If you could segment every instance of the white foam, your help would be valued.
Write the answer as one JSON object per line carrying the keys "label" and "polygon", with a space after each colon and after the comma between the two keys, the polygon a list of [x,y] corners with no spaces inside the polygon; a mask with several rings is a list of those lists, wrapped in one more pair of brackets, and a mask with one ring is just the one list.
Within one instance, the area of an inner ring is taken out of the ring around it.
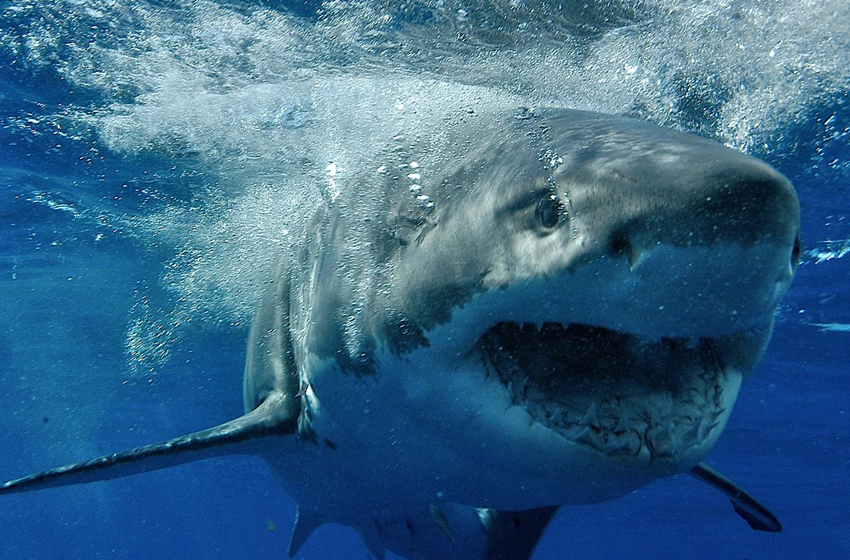
{"label": "white foam", "polygon": [[[93,129],[97,146],[128,157],[151,156],[203,173],[212,179],[196,199],[126,221],[143,244],[152,234],[174,254],[162,272],[162,284],[175,295],[177,309],[157,311],[140,303],[129,339],[146,341],[149,354],[158,355],[163,325],[242,323],[249,317],[262,276],[287,240],[293,221],[301,220],[326,186],[328,165],[334,165],[333,188],[345,188],[356,171],[372,164],[370,156],[398,135],[440,137],[445,115],[467,106],[481,109],[507,104],[554,105],[630,114],[710,135],[736,148],[765,153],[785,141],[782,131],[806,123],[811,111],[850,88],[850,8],[845,0],[757,2],[659,0],[589,3],[571,13],[555,10],[550,2],[529,0],[500,11],[495,3],[479,1],[399,4],[394,2],[329,3],[316,21],[252,4],[222,5],[204,0],[169,4],[116,3],[111,0],[57,3],[46,9],[33,0],[14,1],[2,17],[29,21],[24,28],[3,25],[0,40],[17,54],[19,67],[56,70],[71,86],[90,93],[95,105],[62,109],[71,134]],[[846,125],[836,121],[822,127],[818,141],[826,145]],[[840,161],[829,168],[847,171]]]}

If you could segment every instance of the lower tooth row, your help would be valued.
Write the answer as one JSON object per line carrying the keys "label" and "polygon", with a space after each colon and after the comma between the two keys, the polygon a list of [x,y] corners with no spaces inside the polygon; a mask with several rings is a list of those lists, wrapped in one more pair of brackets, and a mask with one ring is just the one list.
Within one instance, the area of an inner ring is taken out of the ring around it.
{"label": "lower tooth row", "polygon": [[[557,429],[566,438],[589,446],[609,455],[635,456],[645,447],[652,458],[675,457],[680,451],[706,438],[718,425],[724,409],[718,408],[706,414],[706,407],[710,410],[719,405],[722,390],[717,385],[717,375],[713,368],[705,367],[694,373],[701,382],[678,391],[676,397],[665,392],[637,397],[620,396],[596,402],[591,402],[582,414],[584,399],[580,396],[565,396],[561,403],[550,401],[551,396],[516,369],[499,375],[507,384],[515,403],[523,405],[532,416]],[[649,403],[634,407],[629,406],[634,398],[649,399]]]}
{"label": "lower tooth row", "polygon": [[[658,418],[642,420],[630,418],[625,403],[619,402],[617,410],[591,403],[584,415],[570,408],[558,405],[546,407],[527,403],[529,411],[533,416],[545,418],[548,425],[557,427],[566,438],[589,446],[611,455],[637,455],[645,446],[653,458],[673,457],[689,442],[695,443],[707,437],[719,424],[718,420],[725,410],[718,409],[706,415],[694,403],[682,410],[677,410],[678,421],[673,421],[670,413],[663,419]],[[612,415],[606,415],[611,421],[599,422],[600,411],[610,412],[621,411],[615,424]]]}

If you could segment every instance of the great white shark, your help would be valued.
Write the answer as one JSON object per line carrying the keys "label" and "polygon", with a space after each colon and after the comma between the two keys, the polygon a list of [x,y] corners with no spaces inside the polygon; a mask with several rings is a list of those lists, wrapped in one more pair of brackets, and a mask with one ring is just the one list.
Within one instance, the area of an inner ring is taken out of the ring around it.
{"label": "great white shark", "polygon": [[244,453],[262,456],[300,507],[288,553],[293,556],[316,527],[331,520],[354,527],[378,559],[389,549],[409,559],[527,559],[558,506],[612,500],[660,478],[686,472],[722,491],[754,529],[780,531],[778,520],[740,487],[702,462],[725,427],[742,381],[757,365],[770,338],[777,306],[792,280],[800,254],[799,204],[791,182],[765,163],[711,141],[631,119],[573,110],[521,108],[484,115],[470,111],[463,124],[437,135],[399,137],[358,174],[354,186],[327,195],[305,222],[302,238],[282,256],[258,306],[249,337],[244,378],[244,415],[218,426],[170,440],[31,475],[2,484],[1,494],[107,480],[220,455]]}

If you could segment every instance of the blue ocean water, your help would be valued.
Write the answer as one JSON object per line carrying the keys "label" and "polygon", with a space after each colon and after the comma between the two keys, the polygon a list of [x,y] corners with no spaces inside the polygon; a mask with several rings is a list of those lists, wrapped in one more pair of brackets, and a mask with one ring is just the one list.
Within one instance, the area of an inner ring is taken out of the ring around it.
{"label": "blue ocean water", "polygon": [[[416,130],[418,119],[435,118],[446,96],[520,100],[529,105],[559,105],[635,116],[707,136],[766,159],[793,180],[801,199],[805,253],[797,278],[780,308],[773,340],[763,362],[742,389],[734,414],[709,461],[763,501],[785,524],[781,534],[751,532],[721,495],[685,476],[657,482],[622,499],[593,506],[563,507],[533,558],[845,558],[850,556],[850,288],[850,182],[850,9],[845,2],[622,1],[556,5],[545,2],[143,2],[77,1],[10,1],[0,5],[0,421],[0,479],[16,476],[204,428],[242,414],[241,379],[248,322],[264,276],[306,204],[327,189],[345,188],[345,175],[397,128]],[[295,507],[260,460],[234,456],[112,482],[6,497],[0,502],[0,558],[243,558],[284,556]],[[299,557],[367,559],[368,553],[353,530],[330,524],[315,533]]]}

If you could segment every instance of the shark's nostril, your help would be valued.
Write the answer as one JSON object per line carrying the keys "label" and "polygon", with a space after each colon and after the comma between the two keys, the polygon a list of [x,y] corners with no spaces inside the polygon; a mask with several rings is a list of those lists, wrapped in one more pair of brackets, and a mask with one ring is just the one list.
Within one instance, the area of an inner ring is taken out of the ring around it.
{"label": "shark's nostril", "polygon": [[612,255],[616,257],[629,256],[632,251],[632,243],[627,233],[623,231],[618,231],[613,234],[611,238],[609,250]]}

